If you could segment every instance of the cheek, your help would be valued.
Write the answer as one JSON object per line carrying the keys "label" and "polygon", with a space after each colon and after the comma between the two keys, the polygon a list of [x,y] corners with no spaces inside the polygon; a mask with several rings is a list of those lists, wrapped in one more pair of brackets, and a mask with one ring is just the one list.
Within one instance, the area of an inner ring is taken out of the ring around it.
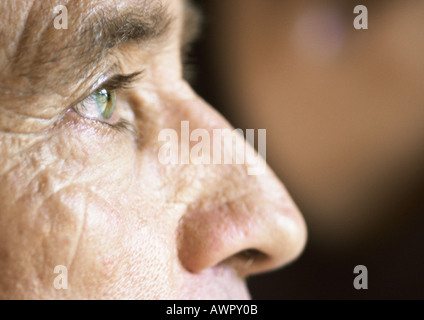
{"label": "cheek", "polygon": [[[72,296],[94,298],[137,298],[141,299],[158,298],[162,293],[159,288],[165,288],[170,274],[169,259],[170,252],[167,248],[165,239],[161,235],[169,234],[169,230],[149,222],[147,223],[137,218],[136,212],[124,207],[115,207],[105,202],[103,197],[89,192],[84,209],[78,212],[84,217],[80,220],[79,228],[75,230],[72,244],[67,247],[68,256],[67,265],[69,272],[71,291]],[[75,198],[68,194],[69,199],[74,202]]]}
{"label": "cheek", "polygon": [[[136,204],[138,198],[134,176],[136,172],[135,151],[133,144],[123,136],[108,136],[91,128],[66,126],[59,129],[57,133],[35,144],[24,152],[8,157],[0,173],[0,286],[5,289],[4,294],[16,294],[22,297],[37,292],[36,288],[53,297],[58,294],[53,287],[55,265],[63,265],[68,268],[70,280],[73,289],[64,294],[84,294],[83,288],[96,288],[95,292],[85,293],[94,297],[111,295],[113,291],[119,295],[119,290],[141,281],[130,280],[130,275],[139,274],[139,278],[154,279],[154,274],[143,274],[136,270],[150,270],[146,266],[159,264],[150,260],[159,258],[149,256],[144,252],[160,252],[158,248],[152,248],[152,243],[163,243],[163,239],[154,242],[153,226],[143,226],[139,217],[143,214],[142,203]],[[157,256],[170,256],[162,253]]]}
{"label": "cheek", "polygon": [[12,153],[6,153],[3,157],[3,165],[0,171],[0,188],[4,190],[0,195],[2,201],[8,210],[21,206],[29,209],[40,207],[44,201],[67,187],[72,186],[93,190],[102,189],[106,192],[128,188],[128,184],[115,181],[117,176],[126,181],[126,177],[132,177],[134,166],[134,151],[130,142],[118,135],[110,136],[94,128],[92,123],[83,125],[69,121],[64,125],[57,128],[42,139],[38,137],[33,142],[26,143],[31,147],[26,147]]}

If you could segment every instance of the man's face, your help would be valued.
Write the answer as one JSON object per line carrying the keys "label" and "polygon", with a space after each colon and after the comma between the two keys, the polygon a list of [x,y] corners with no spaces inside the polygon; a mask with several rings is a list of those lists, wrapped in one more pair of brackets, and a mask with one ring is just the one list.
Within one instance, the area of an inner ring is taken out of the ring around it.
{"label": "man's face", "polygon": [[[131,298],[141,299],[204,298],[248,298],[244,277],[278,267],[295,259],[303,249],[306,233],[303,220],[286,191],[270,170],[259,176],[247,175],[247,165],[164,165],[157,159],[161,146],[158,136],[161,129],[175,129],[180,135],[181,121],[189,121],[190,130],[231,128],[225,120],[195,94],[182,78],[181,47],[193,29],[187,3],[175,0],[151,1],[73,1],[7,0],[0,3],[0,292],[0,298]],[[54,25],[57,5],[65,5],[68,12],[68,29],[56,29]],[[68,290],[57,290],[54,285],[58,264],[68,269]]]}

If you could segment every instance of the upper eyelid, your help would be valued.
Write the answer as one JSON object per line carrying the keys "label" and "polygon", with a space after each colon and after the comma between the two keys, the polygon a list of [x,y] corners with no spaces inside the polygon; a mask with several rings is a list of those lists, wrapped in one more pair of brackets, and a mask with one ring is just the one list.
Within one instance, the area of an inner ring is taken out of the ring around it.
{"label": "upper eyelid", "polygon": [[113,90],[126,89],[130,89],[134,83],[142,78],[144,70],[143,70],[129,74],[115,74],[102,82],[91,90],[86,92],[83,97],[79,99],[70,105],[67,109],[72,108],[78,104],[81,103],[93,94],[101,90],[102,89]]}

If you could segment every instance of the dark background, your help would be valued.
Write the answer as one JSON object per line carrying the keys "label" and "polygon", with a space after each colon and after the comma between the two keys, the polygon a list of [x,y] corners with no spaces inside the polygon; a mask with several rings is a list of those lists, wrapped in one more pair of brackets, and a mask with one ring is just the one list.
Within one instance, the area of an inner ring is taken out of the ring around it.
{"label": "dark background", "polygon": [[[271,273],[252,277],[248,282],[254,299],[424,299],[424,260],[423,256],[424,233],[424,221],[423,217],[424,205],[424,176],[422,166],[416,169],[415,177],[408,180],[409,189],[405,190],[395,203],[391,202],[376,209],[398,214],[401,218],[395,220],[393,224],[383,230],[377,230],[370,236],[364,236],[363,240],[348,246],[323,246],[316,238],[314,230],[310,230],[310,237],[305,251],[297,261],[281,270]],[[218,22],[211,7],[212,1],[195,1],[204,13],[203,33],[193,47],[188,59],[191,82],[195,90],[229,120],[236,128],[241,126],[236,112],[230,107],[219,79],[219,70],[215,67],[217,62],[211,42],[212,30]],[[367,265],[369,280],[369,290],[356,291],[353,286],[354,277],[353,270],[356,265]],[[302,212],[311,208],[304,207],[302,199],[286,185]],[[284,183],[284,172],[291,169],[285,167],[279,175]]]}

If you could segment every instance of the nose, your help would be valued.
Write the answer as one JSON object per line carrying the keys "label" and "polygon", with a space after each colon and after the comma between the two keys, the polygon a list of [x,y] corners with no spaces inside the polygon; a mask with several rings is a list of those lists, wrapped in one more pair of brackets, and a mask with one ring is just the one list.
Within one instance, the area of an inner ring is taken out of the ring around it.
{"label": "nose", "polygon": [[[193,273],[199,273],[206,269],[225,264],[232,266],[240,276],[244,277],[278,268],[296,259],[303,250],[306,240],[306,225],[297,207],[280,181],[268,166],[261,175],[249,175],[247,164],[211,164],[202,166],[195,174],[192,195],[197,194],[179,221],[177,236],[178,256],[184,268]],[[201,128],[210,132],[214,129],[232,129],[222,117],[198,97],[190,102],[184,101],[184,112],[178,112],[182,117],[178,120],[189,120],[190,129]],[[243,140],[246,147],[245,152],[252,155],[256,152]],[[212,146],[217,141],[211,141]],[[236,156],[247,157],[239,154]]]}
{"label": "nose", "polygon": [[[249,192],[244,194],[239,198],[217,201],[216,205],[205,207],[194,207],[180,220],[179,247],[179,257],[183,265],[190,271],[196,273],[223,263],[231,264],[242,277],[257,273],[268,271],[284,265],[295,259],[301,252],[305,244],[306,235],[304,222],[285,191],[273,183],[268,183],[264,179],[264,184],[253,186],[253,181],[247,182],[251,185]],[[269,177],[270,180],[276,177]]]}

